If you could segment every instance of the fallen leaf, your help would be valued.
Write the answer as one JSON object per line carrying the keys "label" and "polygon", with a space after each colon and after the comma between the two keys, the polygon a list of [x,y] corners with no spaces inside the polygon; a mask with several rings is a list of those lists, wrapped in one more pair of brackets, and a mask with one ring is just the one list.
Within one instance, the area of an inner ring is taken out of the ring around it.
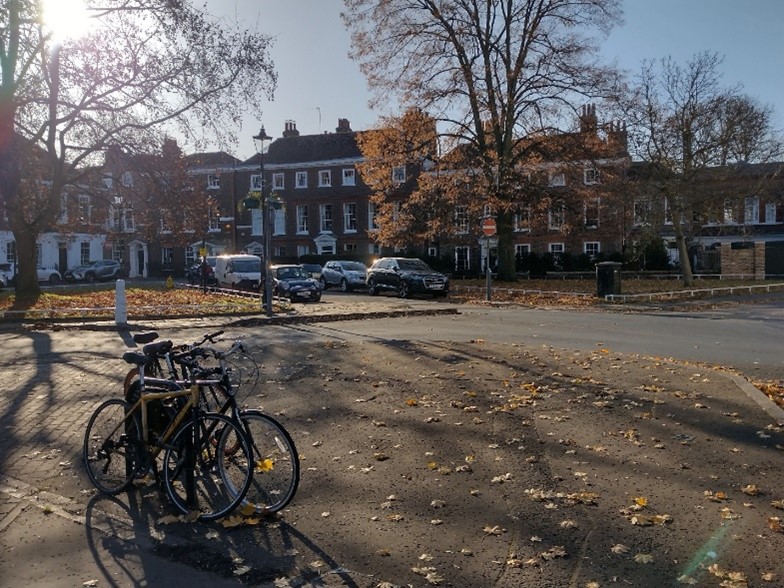
{"label": "fallen leaf", "polygon": [[611,547],[611,551],[616,554],[625,554],[629,552],[630,548],[622,544],[616,544]]}
{"label": "fallen leaf", "polygon": [[638,563],[644,563],[642,564],[652,563],[654,560],[653,556],[649,554],[648,554],[639,553],[634,556],[634,560]]}

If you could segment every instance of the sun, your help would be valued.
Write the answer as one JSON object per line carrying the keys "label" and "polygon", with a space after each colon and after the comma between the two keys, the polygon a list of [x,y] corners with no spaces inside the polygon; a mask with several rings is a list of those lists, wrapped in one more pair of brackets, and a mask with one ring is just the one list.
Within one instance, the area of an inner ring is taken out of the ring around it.
{"label": "sun", "polygon": [[58,42],[78,38],[86,34],[91,27],[92,23],[84,0],[41,0],[42,16],[42,21],[44,25],[52,34],[53,39]]}

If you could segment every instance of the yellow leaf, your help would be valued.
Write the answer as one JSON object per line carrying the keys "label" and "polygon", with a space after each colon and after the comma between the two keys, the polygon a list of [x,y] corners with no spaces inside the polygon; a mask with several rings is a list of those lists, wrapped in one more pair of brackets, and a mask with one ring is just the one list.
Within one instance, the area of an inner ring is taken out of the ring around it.
{"label": "yellow leaf", "polygon": [[271,459],[267,458],[262,460],[257,460],[255,470],[257,472],[263,473],[267,472],[272,471],[274,467],[274,463]]}
{"label": "yellow leaf", "polygon": [[235,515],[236,516],[227,517],[221,521],[221,525],[225,528],[232,528],[240,526],[243,524],[243,517]]}
{"label": "yellow leaf", "polygon": [[759,494],[759,490],[756,485],[752,484],[750,484],[742,488],[742,491],[746,494],[751,496],[755,496]]}
{"label": "yellow leaf", "polygon": [[256,508],[254,504],[250,503],[247,503],[242,506],[240,510],[240,514],[247,517],[252,515],[256,513]]}
{"label": "yellow leaf", "polygon": [[644,497],[636,497],[634,500],[635,504],[639,506],[644,507],[648,505],[648,500]]}

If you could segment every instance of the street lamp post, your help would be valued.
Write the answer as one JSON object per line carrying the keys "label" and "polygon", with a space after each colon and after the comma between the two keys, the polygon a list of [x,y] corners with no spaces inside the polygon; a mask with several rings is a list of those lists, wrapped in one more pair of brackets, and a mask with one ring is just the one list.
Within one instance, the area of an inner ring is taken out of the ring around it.
{"label": "street lamp post", "polygon": [[273,312],[272,307],[272,284],[270,272],[270,257],[271,241],[269,215],[269,206],[268,199],[265,192],[264,169],[264,141],[273,139],[266,134],[264,126],[262,126],[258,135],[253,137],[255,143],[259,154],[260,176],[260,188],[262,216],[262,226],[264,241],[264,292],[263,303],[266,316],[272,316]]}

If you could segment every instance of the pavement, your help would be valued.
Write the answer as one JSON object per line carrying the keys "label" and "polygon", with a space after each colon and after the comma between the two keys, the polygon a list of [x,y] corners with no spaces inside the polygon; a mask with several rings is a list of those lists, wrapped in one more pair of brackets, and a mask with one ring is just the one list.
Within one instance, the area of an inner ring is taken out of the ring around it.
{"label": "pavement", "polygon": [[[0,586],[351,586],[560,587],[635,586],[784,586],[781,465],[784,442],[784,413],[740,375],[713,368],[598,349],[580,352],[534,345],[376,340],[361,342],[314,338],[289,349],[263,346],[256,351],[262,375],[256,388],[242,390],[242,401],[272,413],[292,434],[301,456],[302,481],[292,504],[276,518],[233,525],[170,522],[172,512],[159,488],[144,485],[113,498],[94,493],[79,461],[84,427],[94,406],[119,392],[124,368],[119,357],[131,338],[108,323],[21,328],[0,333],[4,353],[0,386]],[[394,333],[394,315],[439,312],[461,314],[459,305],[384,298],[331,304],[326,315],[316,305],[304,307],[291,321],[302,322],[364,317],[386,321]],[[176,340],[193,340],[216,325],[214,318],[131,324],[132,329],[151,327]],[[258,317],[224,324],[231,336],[287,326]]]}

